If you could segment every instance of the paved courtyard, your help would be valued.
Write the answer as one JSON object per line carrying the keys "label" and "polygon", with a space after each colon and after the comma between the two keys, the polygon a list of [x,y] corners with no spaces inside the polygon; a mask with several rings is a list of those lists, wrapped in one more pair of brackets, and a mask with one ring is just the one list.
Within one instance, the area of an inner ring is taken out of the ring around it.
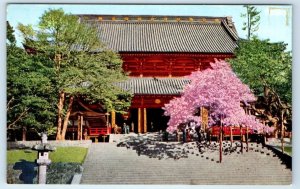
{"label": "paved courtyard", "polygon": [[81,181],[82,184],[210,184],[243,184],[284,185],[291,184],[292,180],[292,171],[286,167],[276,155],[272,151],[262,147],[261,144],[251,143],[249,152],[240,153],[240,146],[236,142],[231,148],[229,142],[224,142],[223,158],[222,163],[217,162],[219,159],[218,144],[214,142],[209,146],[195,142],[184,143],[174,142],[160,142],[160,136],[156,133],[144,135],[128,134],[130,135],[111,135],[110,143],[93,143],[89,150],[86,160],[83,166],[84,169]]}

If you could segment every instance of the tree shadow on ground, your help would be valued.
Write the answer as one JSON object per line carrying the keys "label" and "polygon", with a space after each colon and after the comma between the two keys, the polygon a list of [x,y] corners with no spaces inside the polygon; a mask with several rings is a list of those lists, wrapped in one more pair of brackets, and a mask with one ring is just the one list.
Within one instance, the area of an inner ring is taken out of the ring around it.
{"label": "tree shadow on ground", "polygon": [[13,167],[14,170],[20,170],[22,171],[19,177],[20,180],[24,182],[24,184],[31,184],[35,183],[35,179],[37,175],[37,167],[36,163],[27,161],[23,159],[21,159],[18,163],[17,161]]}
{"label": "tree shadow on ground", "polygon": [[[219,142],[214,142],[210,143],[207,141],[200,141],[202,142],[194,141],[186,143],[180,142],[175,142],[177,137],[173,137],[173,140],[167,142],[163,142],[161,134],[157,133],[157,134],[148,135],[128,136],[124,138],[124,140],[118,143],[116,147],[125,147],[129,149],[135,150],[138,156],[144,155],[150,158],[156,158],[160,160],[163,159],[172,159],[177,160],[181,158],[187,158],[192,155],[198,156],[215,162],[215,155],[219,150]],[[224,155],[229,155],[235,153],[239,154],[240,148],[239,143],[234,143],[232,147],[230,142],[223,142],[223,151],[222,149]]]}

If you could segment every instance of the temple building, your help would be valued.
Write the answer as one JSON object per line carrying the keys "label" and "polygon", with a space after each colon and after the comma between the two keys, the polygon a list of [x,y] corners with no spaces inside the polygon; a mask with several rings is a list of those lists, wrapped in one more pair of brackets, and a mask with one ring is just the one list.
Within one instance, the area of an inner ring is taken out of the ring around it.
{"label": "temple building", "polygon": [[213,17],[191,16],[145,16],[113,15],[78,15],[80,22],[84,22],[94,26],[98,29],[100,39],[107,47],[120,54],[123,61],[123,70],[129,73],[129,80],[116,84],[123,89],[129,91],[134,94],[128,114],[124,115],[120,115],[113,112],[106,113],[101,111],[101,107],[91,106],[87,106],[79,102],[77,104],[72,115],[74,119],[73,126],[80,128],[89,127],[87,135],[93,135],[109,133],[105,128],[116,124],[120,126],[125,122],[134,132],[143,133],[154,131],[165,130],[167,126],[168,117],[163,116],[163,112],[162,107],[172,99],[180,96],[184,86],[190,81],[184,77],[197,70],[203,70],[209,67],[209,63],[214,61],[215,58],[220,59],[232,58],[239,38],[231,17]]}

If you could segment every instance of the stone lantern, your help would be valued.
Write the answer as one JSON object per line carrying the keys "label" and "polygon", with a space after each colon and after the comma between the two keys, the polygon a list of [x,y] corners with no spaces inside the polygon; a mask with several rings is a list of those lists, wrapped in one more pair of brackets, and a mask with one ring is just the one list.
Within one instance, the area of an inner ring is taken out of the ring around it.
{"label": "stone lantern", "polygon": [[51,160],[49,158],[49,152],[55,150],[55,147],[52,147],[47,141],[47,137],[46,133],[42,133],[41,136],[41,143],[33,146],[32,149],[36,151],[38,151],[38,156],[36,162],[38,165],[38,183],[41,184],[46,184],[46,181],[47,167],[51,162]]}

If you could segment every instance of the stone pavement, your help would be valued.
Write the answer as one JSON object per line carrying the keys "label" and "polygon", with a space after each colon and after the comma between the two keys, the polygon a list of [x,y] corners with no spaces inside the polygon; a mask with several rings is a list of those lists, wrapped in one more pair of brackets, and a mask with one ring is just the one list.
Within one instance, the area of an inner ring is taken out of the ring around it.
{"label": "stone pavement", "polygon": [[291,184],[292,180],[292,171],[286,167],[272,151],[255,143],[251,143],[249,152],[239,153],[240,147],[238,143],[234,143],[233,148],[229,147],[230,143],[224,142],[223,161],[219,163],[219,155],[218,151],[219,147],[217,143],[213,143],[209,146],[205,144],[200,144],[196,142],[191,142],[183,144],[176,142],[161,142],[159,135],[155,134],[139,135],[134,134],[124,135],[114,135],[111,140],[111,143],[93,143],[89,150],[85,163],[83,165],[84,169],[82,177],[81,184],[199,184],[203,185],[224,184],[241,184],[284,185]]}

